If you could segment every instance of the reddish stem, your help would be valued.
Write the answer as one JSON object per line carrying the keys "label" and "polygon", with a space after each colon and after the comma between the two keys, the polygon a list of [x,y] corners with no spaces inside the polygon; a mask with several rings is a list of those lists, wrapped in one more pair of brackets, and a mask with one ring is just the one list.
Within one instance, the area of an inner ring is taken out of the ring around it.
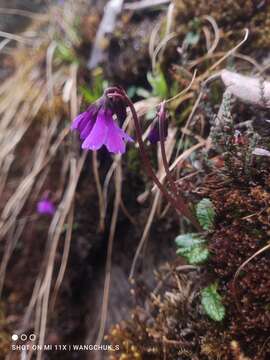
{"label": "reddish stem", "polygon": [[189,219],[191,223],[195,226],[198,231],[202,231],[201,227],[189,208],[181,194],[179,192],[170,171],[169,166],[167,159],[165,147],[165,135],[164,126],[166,119],[165,102],[163,102],[160,109],[158,122],[159,120],[159,135],[160,139],[161,153],[163,164],[165,170],[166,176],[171,186],[171,190],[172,190],[178,205],[177,209],[187,218]]}
{"label": "reddish stem", "polygon": [[[137,138],[141,155],[147,172],[163,195],[172,206],[183,215],[195,226],[198,231],[201,231],[201,228],[197,221],[191,213],[186,204],[180,202],[184,200],[183,199],[179,202],[168,192],[164,186],[159,180],[154,172],[150,161],[146,152],[142,136],[142,132],[140,123],[138,118],[137,113],[133,104],[127,95],[121,90],[121,94],[124,98],[131,111],[134,122]],[[164,146],[164,141],[163,144]]]}

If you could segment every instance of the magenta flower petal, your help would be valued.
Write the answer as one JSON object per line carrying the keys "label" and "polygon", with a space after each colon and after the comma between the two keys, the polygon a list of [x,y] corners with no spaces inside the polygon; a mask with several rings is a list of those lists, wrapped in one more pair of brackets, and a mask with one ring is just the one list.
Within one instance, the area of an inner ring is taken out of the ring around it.
{"label": "magenta flower petal", "polygon": [[89,135],[91,132],[93,128],[95,123],[95,119],[93,118],[89,118],[91,119],[87,119],[86,125],[84,127],[80,132],[80,136],[81,140],[85,140]]}
{"label": "magenta flower petal", "polygon": [[133,138],[132,138],[120,128],[121,133],[123,138],[126,142],[134,142]]}
{"label": "magenta flower petal", "polygon": [[88,110],[78,115],[74,120],[71,127],[71,130],[77,130],[80,134],[80,138],[83,140],[89,135],[95,123],[96,117],[98,110],[98,108],[95,103],[88,108]]}
{"label": "magenta flower petal", "polygon": [[73,120],[71,127],[71,130],[82,130],[85,125],[86,125],[87,119],[87,112],[84,112],[80,114]]}
{"label": "magenta flower petal", "polygon": [[133,141],[133,139],[131,138],[120,128],[118,126],[112,118],[111,118],[108,123],[108,132],[107,139],[105,144],[108,150],[109,151],[113,153],[118,153],[123,154],[125,151],[125,141]]}
{"label": "magenta flower petal", "polygon": [[50,200],[46,199],[43,199],[39,201],[37,205],[37,212],[42,215],[53,215],[55,213],[55,209],[56,210],[54,205]]}
{"label": "magenta flower petal", "polygon": [[112,113],[108,110],[101,109],[98,113],[97,118],[95,124],[92,129],[92,130],[82,144],[82,149],[96,150],[100,149],[103,144],[105,143],[107,136],[109,119],[112,119]]}
{"label": "magenta flower petal", "polygon": [[115,116],[120,124],[124,121],[126,114],[126,103],[119,90],[119,94],[114,95],[117,89],[111,88],[109,93],[116,96],[112,97],[108,96],[109,92],[105,91],[103,96],[93,104],[84,112],[76,117],[72,123],[71,130],[76,130],[80,133],[80,137],[83,141],[81,149],[96,150],[100,149],[104,144],[110,152],[124,154],[127,141],[133,141],[131,137],[124,132],[118,125],[114,118]]}
{"label": "magenta flower petal", "polygon": [[123,139],[123,134],[122,136],[121,130],[116,124],[112,118],[108,125],[108,134],[106,144],[105,144],[109,152],[115,153],[119,153],[121,154],[125,152],[125,143]]}

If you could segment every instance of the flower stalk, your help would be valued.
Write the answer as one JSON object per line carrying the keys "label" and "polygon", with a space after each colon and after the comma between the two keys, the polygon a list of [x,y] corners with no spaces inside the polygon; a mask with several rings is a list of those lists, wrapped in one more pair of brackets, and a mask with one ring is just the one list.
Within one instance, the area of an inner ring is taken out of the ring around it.
{"label": "flower stalk", "polygon": [[160,182],[155,173],[153,169],[150,161],[146,152],[145,146],[143,140],[141,126],[134,105],[125,92],[121,89],[120,91],[125,100],[127,105],[130,109],[134,122],[135,129],[141,155],[144,165],[149,177],[150,177],[167,200],[176,210],[187,218],[193,225],[198,231],[202,231],[201,227],[193,215],[185,202],[183,198],[178,192],[173,180],[171,177],[166,156],[164,144],[164,127],[163,130],[163,142],[161,139],[161,143],[163,148],[163,162],[165,167],[166,175],[168,175],[174,185],[173,186],[175,193],[173,197],[167,190],[164,185]]}
{"label": "flower stalk", "polygon": [[[185,200],[178,190],[173,178],[170,172],[165,149],[165,130],[164,125],[166,121],[165,102],[162,103],[158,115],[158,126],[154,130],[156,140],[161,142],[161,149],[162,159],[165,171],[170,187],[169,192],[162,182],[158,179],[152,166],[146,151],[143,139],[141,125],[135,107],[124,90],[120,87],[115,86],[107,89],[102,97],[88,108],[85,112],[77,116],[72,123],[71,129],[79,131],[82,142],[82,148],[93,151],[99,149],[104,145],[110,153],[122,154],[126,151],[126,142],[133,142],[132,138],[122,130],[121,126],[127,114],[126,110],[129,106],[133,119],[138,143],[141,156],[147,173],[167,200],[177,211],[188,219],[198,231],[202,230],[199,224]],[[119,124],[117,126],[116,118]]]}
{"label": "flower stalk", "polygon": [[166,174],[166,178],[167,178],[171,188],[171,190],[175,197],[177,204],[177,210],[187,218],[189,219],[191,223],[195,226],[198,231],[201,231],[201,227],[197,220],[190,210],[184,199],[180,193],[171,174],[166,154],[165,145],[165,130],[164,125],[165,127],[166,118],[165,101],[163,101],[160,108],[159,113],[159,129],[160,141],[161,153],[164,169]]}

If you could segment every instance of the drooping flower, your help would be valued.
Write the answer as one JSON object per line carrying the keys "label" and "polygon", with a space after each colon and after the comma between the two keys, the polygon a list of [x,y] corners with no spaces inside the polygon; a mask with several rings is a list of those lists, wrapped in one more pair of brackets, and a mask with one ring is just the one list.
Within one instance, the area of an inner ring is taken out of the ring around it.
{"label": "drooping flower", "polygon": [[82,149],[95,150],[99,150],[104,144],[110,153],[118,153],[123,154],[125,151],[127,141],[131,142],[134,140],[122,130],[118,125],[115,119],[115,116],[120,124],[122,124],[126,117],[126,105],[119,95],[114,97],[113,91],[109,89],[104,94],[98,101],[91,105],[87,110],[76,117],[72,123],[71,130],[77,130],[80,134],[81,141],[82,139]]}
{"label": "drooping flower", "polygon": [[50,215],[52,216],[54,214],[56,210],[54,205],[52,201],[51,201],[47,198],[42,198],[37,204],[37,212],[41,215]]}
{"label": "drooping flower", "polygon": [[148,140],[149,140],[151,144],[155,144],[160,141],[161,138],[160,133],[160,122],[162,122],[162,124],[164,131],[164,140],[166,139],[168,132],[168,127],[167,114],[165,108],[165,103],[163,102],[160,106],[160,107],[154,120],[148,136]]}

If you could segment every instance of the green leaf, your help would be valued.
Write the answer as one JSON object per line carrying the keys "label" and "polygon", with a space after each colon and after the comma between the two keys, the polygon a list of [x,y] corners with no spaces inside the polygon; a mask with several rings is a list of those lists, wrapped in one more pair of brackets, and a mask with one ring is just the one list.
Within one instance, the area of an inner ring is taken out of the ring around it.
{"label": "green leaf", "polygon": [[191,233],[189,233],[187,234],[180,235],[175,238],[175,242],[178,247],[187,248],[203,243],[206,241],[197,234]]}
{"label": "green leaf", "polygon": [[225,315],[225,308],[223,304],[222,303],[222,299],[220,295],[217,291],[217,284],[215,283],[203,289],[201,293],[202,295],[202,304],[207,314],[212,320],[217,321],[221,321],[224,319]]}
{"label": "green leaf", "polygon": [[168,88],[164,74],[160,71],[154,74],[153,74],[149,72],[147,74],[147,79],[150,84],[152,87],[153,91],[153,95],[158,96],[164,98],[166,98],[168,94]]}
{"label": "green leaf", "polygon": [[65,61],[70,63],[75,62],[77,61],[76,56],[74,50],[63,42],[59,42],[57,43],[56,52],[56,58],[57,56],[60,60]]}
{"label": "green leaf", "polygon": [[215,215],[215,210],[213,205],[210,199],[206,198],[203,198],[198,204],[196,208],[196,213],[198,220],[200,224],[203,228],[205,230],[211,230],[213,227]]}
{"label": "green leaf", "polygon": [[209,252],[207,248],[206,247],[198,246],[194,246],[189,249],[190,250],[184,249],[178,249],[176,253],[178,254],[176,255],[181,255],[186,258],[189,264],[200,264],[206,261],[209,255]]}
{"label": "green leaf", "polygon": [[176,237],[175,241],[178,248],[176,254],[182,256],[187,260],[189,264],[200,264],[207,260],[208,256],[209,256],[209,252],[206,246],[206,241],[197,234],[190,233],[188,234],[180,235]]}
{"label": "green leaf", "polygon": [[91,87],[86,87],[88,86],[83,85],[79,87],[80,91],[84,98],[84,100],[88,103],[92,103],[94,102],[102,96],[104,90],[107,86],[108,84],[103,78],[103,74],[98,70],[96,74],[93,75],[93,77]]}
{"label": "green leaf", "polygon": [[97,95],[99,94],[94,93],[87,88],[87,87],[82,85],[82,86],[79,87],[79,89],[81,93],[82,94],[84,99],[87,103],[91,103],[97,100],[99,96]]}

